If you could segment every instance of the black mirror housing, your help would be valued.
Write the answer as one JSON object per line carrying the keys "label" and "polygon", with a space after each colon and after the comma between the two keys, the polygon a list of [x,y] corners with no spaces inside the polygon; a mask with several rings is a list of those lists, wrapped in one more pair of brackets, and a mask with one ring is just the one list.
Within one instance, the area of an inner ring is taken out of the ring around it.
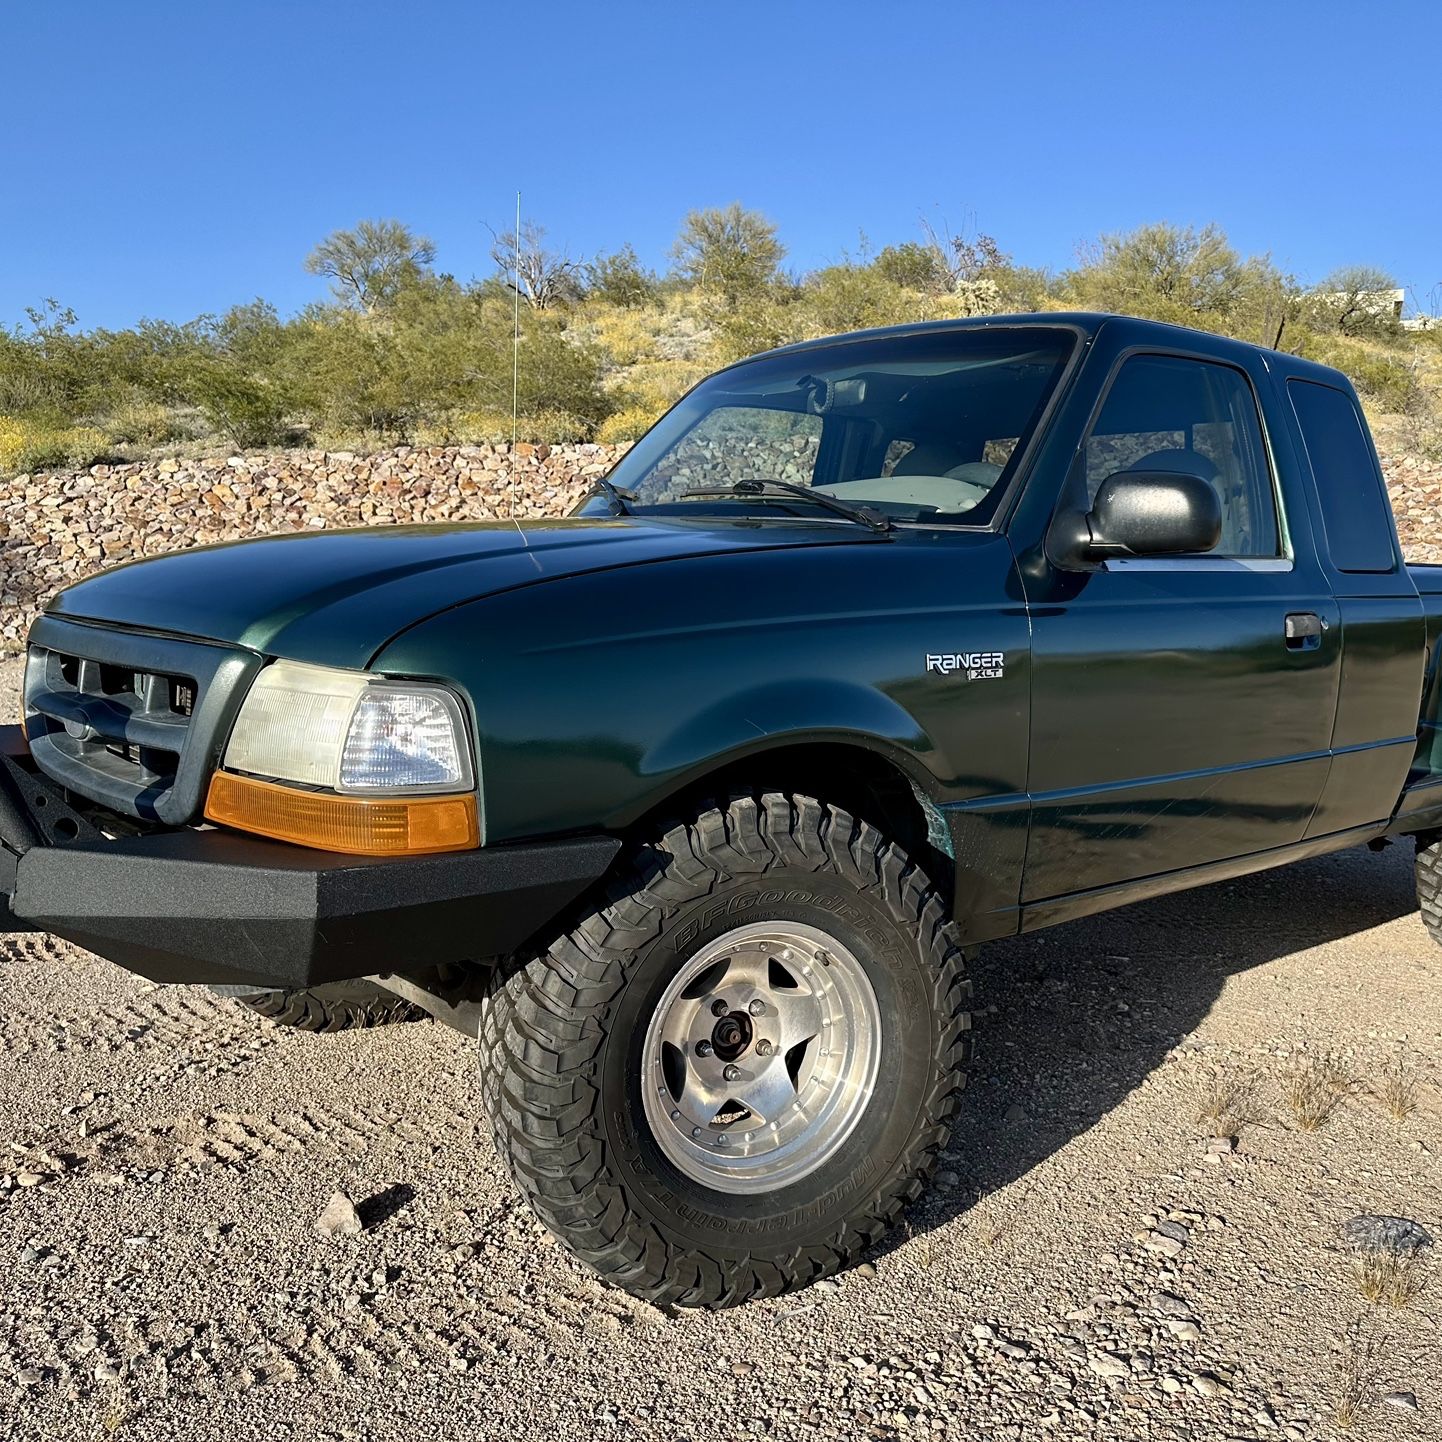
{"label": "black mirror housing", "polygon": [[1195,474],[1165,471],[1120,471],[1104,480],[1085,520],[1090,533],[1089,553],[1097,560],[1110,555],[1154,556],[1202,553],[1212,550],[1220,540],[1223,521],[1220,499],[1212,483]]}

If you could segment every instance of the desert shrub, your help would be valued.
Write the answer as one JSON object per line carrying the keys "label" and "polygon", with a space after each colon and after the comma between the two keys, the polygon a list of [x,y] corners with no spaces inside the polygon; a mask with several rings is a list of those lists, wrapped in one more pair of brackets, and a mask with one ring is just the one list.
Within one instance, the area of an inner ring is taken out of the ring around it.
{"label": "desert shrub", "polygon": [[1366,354],[1345,359],[1339,368],[1344,369],[1362,393],[1376,402],[1385,411],[1397,414],[1410,414],[1423,402],[1414,369],[1405,358],[1397,355]]}
{"label": "desert shrub", "polygon": [[655,354],[657,339],[657,317],[653,314],[606,305],[588,307],[584,315],[597,343],[613,367],[627,368],[638,364]]}
{"label": "desert shrub", "polygon": [[[454,428],[460,415],[479,412],[505,414],[507,437],[512,403],[513,317],[509,306],[488,291],[466,291],[452,282],[438,281],[397,296],[383,316],[318,310],[305,318],[291,348],[300,407],[326,429],[410,440],[424,427]],[[601,384],[603,359],[598,349],[568,332],[564,318],[552,311],[526,310],[521,328],[518,408],[527,435],[540,440],[539,430],[586,435],[612,408]]]}
{"label": "desert shrub", "polygon": [[172,395],[195,406],[218,432],[238,448],[255,448],[281,443],[287,435],[288,395],[269,376],[253,374],[228,357],[198,352],[175,361],[169,372]]}
{"label": "desert shrub", "polygon": [[1307,332],[1298,337],[1293,347],[1296,353],[1340,370],[1350,378],[1360,394],[1380,412],[1401,415],[1412,414],[1425,406],[1426,401],[1413,359],[1409,353],[1332,334]]}
{"label": "desert shrub", "polygon": [[14,416],[0,415],[0,473],[22,470],[20,458],[28,442],[30,433],[26,422]]}
{"label": "desert shrub", "polygon": [[640,438],[664,412],[643,404],[633,404],[615,412],[602,422],[596,433],[596,440],[606,444],[614,444],[633,441]]}
{"label": "desert shrub", "polygon": [[652,304],[659,294],[659,284],[656,275],[641,265],[633,247],[628,243],[615,252],[598,256],[584,268],[586,287],[590,294],[613,305],[628,308],[636,308]]}
{"label": "desert shrub", "polygon": [[171,442],[191,438],[191,430],[181,414],[160,402],[132,396],[121,400],[117,406],[98,423],[113,444],[142,451]]}
{"label": "desert shrub", "polygon": [[1296,284],[1263,255],[1243,258],[1215,225],[1196,228],[1156,222],[1123,234],[1107,235],[1083,252],[1078,266],[1058,279],[1054,294],[1065,303],[1083,309],[1123,313],[1203,329],[1270,346],[1280,343],[1299,310]]}
{"label": "desert shrub", "polygon": [[479,444],[510,441],[512,433],[512,418],[510,412],[493,409],[457,412],[449,429],[450,436],[458,442]]}
{"label": "desert shrub", "polygon": [[711,359],[715,365],[727,364],[802,338],[804,334],[804,314],[786,298],[774,291],[764,296],[757,296],[750,303],[717,314],[714,319]]}
{"label": "desert shrub", "polygon": [[876,255],[871,267],[879,278],[901,289],[933,294],[939,294],[950,288],[951,280],[946,258],[935,243],[909,241],[885,247]]}
{"label": "desert shrub", "polygon": [[584,441],[593,437],[597,422],[591,417],[578,415],[560,408],[546,408],[529,413],[519,433],[520,440],[554,444]]}
{"label": "desert shrub", "polygon": [[727,309],[734,309],[751,299],[764,296],[777,282],[780,263],[786,252],[777,235],[776,226],[763,215],[734,203],[724,207],[689,211],[672,251],[678,274]]}
{"label": "desert shrub", "polygon": [[112,458],[114,446],[104,432],[93,426],[69,426],[35,419],[0,416],[0,472],[34,472],[83,468]]}
{"label": "desert shrub", "polygon": [[926,298],[920,290],[903,286],[888,277],[878,263],[870,265],[841,264],[816,272],[805,287],[801,301],[800,329],[814,335],[897,324],[920,318],[925,310]]}
{"label": "desert shrub", "polygon": [[646,409],[658,417],[708,374],[710,367],[704,362],[666,361],[652,361],[639,364],[626,373],[623,386],[615,395],[617,409],[630,407]]}

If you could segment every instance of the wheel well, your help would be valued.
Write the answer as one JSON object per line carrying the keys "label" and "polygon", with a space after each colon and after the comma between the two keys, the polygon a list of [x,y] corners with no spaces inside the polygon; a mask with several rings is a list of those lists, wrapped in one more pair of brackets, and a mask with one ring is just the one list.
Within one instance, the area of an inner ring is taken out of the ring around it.
{"label": "wheel well", "polygon": [[810,743],[782,747],[737,760],[699,778],[651,809],[626,830],[637,837],[654,833],[657,822],[684,814],[693,814],[738,793],[774,791],[815,797],[865,820],[903,847],[937,884],[948,889],[954,867],[944,821],[936,807],[901,768],[879,753],[862,747],[835,743]]}

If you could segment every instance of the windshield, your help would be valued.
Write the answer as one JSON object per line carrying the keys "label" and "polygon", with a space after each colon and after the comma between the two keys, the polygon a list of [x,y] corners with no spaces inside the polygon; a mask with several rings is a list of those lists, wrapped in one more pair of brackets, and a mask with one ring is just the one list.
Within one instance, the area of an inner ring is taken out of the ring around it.
{"label": "windshield", "polygon": [[741,482],[776,481],[809,487],[852,505],[866,506],[892,520],[988,524],[1076,340],[1070,331],[1039,327],[907,332],[757,358],[709,378],[679,403],[618,463],[609,480],[633,497],[632,510],[790,511],[813,518],[827,514],[802,497],[752,486],[736,497],[716,497]]}

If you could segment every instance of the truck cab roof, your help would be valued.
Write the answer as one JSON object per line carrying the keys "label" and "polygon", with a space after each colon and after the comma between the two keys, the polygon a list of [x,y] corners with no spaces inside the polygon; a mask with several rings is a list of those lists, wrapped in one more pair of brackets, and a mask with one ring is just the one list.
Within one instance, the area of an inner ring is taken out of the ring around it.
{"label": "truck cab roof", "polygon": [[[1151,346],[1240,361],[1244,356],[1262,355],[1267,365],[1282,375],[1314,379],[1350,390],[1352,385],[1340,371],[1286,351],[1182,325],[1113,312],[1057,311],[1031,312],[944,319],[872,328],[798,342],[762,353],[767,356],[822,350],[855,341],[929,335],[949,331],[990,330],[1020,327],[1046,327],[1070,329],[1089,343],[1105,330],[1117,343],[1144,349]],[[762,357],[752,355],[727,369],[740,368]]]}

